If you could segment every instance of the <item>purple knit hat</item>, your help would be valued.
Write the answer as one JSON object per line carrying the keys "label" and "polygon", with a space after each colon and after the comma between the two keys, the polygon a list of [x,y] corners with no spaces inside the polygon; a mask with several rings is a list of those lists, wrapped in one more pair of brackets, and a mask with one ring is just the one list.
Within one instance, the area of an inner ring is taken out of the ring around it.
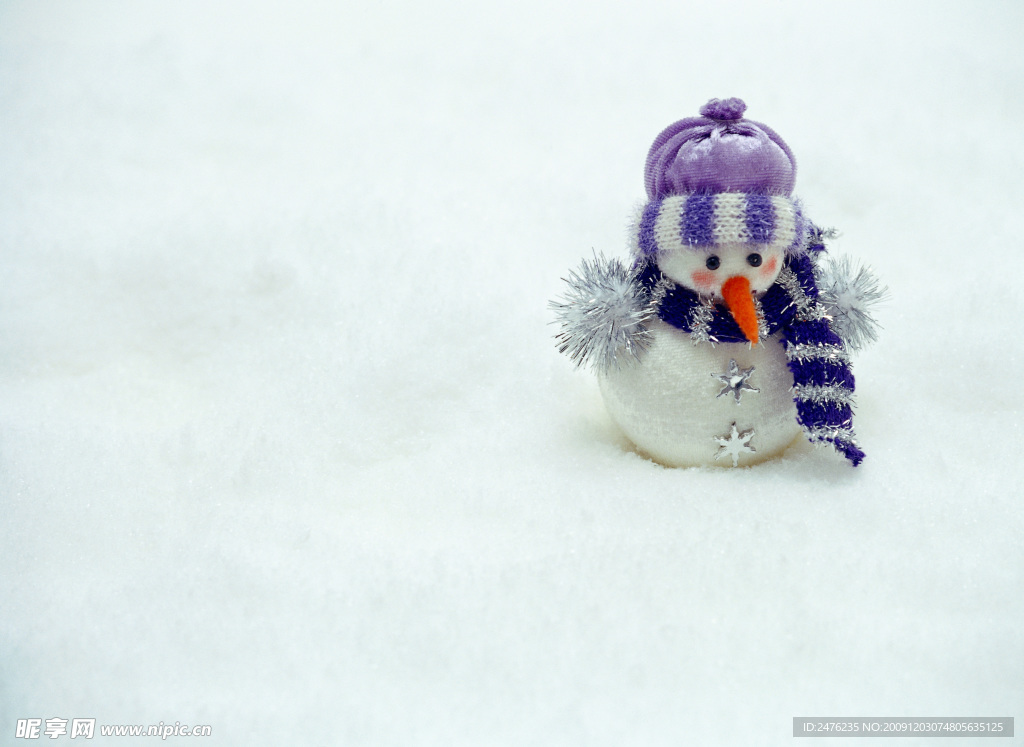
{"label": "purple knit hat", "polygon": [[648,153],[645,169],[645,183],[649,199],[656,200],[671,195],[698,193],[742,192],[790,196],[795,183],[796,161],[788,146],[775,132],[764,124],[742,118],[747,106],[740,98],[712,99],[700,109],[700,117],[686,118],[667,127],[658,135]]}

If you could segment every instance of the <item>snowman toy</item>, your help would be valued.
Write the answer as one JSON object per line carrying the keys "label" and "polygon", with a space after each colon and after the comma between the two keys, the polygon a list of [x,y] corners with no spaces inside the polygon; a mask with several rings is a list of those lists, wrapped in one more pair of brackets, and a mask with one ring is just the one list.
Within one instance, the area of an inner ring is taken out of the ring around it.
{"label": "snowman toy", "polygon": [[596,255],[568,277],[569,292],[551,305],[560,322],[559,349],[580,364],[594,367],[609,415],[640,451],[666,466],[748,466],[779,455],[800,439],[831,446],[855,466],[865,457],[856,440],[852,420],[854,382],[849,353],[876,339],[876,325],[870,308],[886,294],[869,270],[827,258],[824,240],[832,236],[806,219],[792,194],[797,164],[787,144],[768,126],[743,118],[746,105],[736,98],[707,102],[698,116],[681,120],[661,131],[648,152],[645,174],[648,202],[639,210],[631,231],[633,261],[628,265]]}

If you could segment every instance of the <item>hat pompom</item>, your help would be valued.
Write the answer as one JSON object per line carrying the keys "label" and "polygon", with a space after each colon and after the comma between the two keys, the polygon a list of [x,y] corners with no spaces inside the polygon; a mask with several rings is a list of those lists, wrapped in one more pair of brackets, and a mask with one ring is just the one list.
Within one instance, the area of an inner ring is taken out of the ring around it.
{"label": "hat pompom", "polygon": [[718,121],[733,121],[741,119],[747,107],[744,101],[736,97],[725,99],[710,99],[700,110],[700,114],[705,117]]}

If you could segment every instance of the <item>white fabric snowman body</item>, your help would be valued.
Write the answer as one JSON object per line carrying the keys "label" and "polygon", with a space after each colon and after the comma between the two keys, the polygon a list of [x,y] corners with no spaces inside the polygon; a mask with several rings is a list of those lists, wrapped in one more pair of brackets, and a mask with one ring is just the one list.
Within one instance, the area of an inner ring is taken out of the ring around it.
{"label": "white fabric snowman body", "polygon": [[[761,340],[755,328],[756,343],[695,343],[690,334],[655,317],[647,323],[650,344],[639,361],[613,366],[598,373],[600,389],[611,418],[640,450],[664,465],[683,467],[716,464],[744,467],[778,455],[801,435],[792,394],[793,378],[778,334]],[[738,290],[751,300],[774,283],[782,265],[782,251],[777,247],[757,247],[733,243],[708,252],[682,247],[661,257],[657,266],[664,276],[707,297],[710,302],[726,303],[721,290],[726,283],[746,285]],[[757,313],[753,302],[748,310]]]}

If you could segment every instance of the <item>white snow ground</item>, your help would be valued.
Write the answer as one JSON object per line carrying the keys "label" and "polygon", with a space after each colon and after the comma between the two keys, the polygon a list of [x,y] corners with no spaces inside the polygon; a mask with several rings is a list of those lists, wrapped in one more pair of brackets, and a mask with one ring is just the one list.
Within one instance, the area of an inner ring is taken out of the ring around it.
{"label": "white snow ground", "polygon": [[[790,744],[793,716],[1013,716],[1024,731],[1024,507],[1021,458],[1021,206],[1024,195],[1024,9],[1019,2],[937,3],[498,3],[66,2],[27,0],[0,4],[0,743],[13,743],[17,718],[94,717],[98,724],[212,724],[215,745],[569,745]],[[830,452],[796,448],[783,460],[746,470],[666,470],[631,452],[604,413],[594,380],[555,352],[546,301],[561,292],[561,277],[593,248],[622,256],[626,219],[643,194],[642,161],[656,132],[713,97],[739,96],[790,143],[800,163],[797,190],[814,220],[843,230],[835,248],[872,264],[892,290],[880,343],[857,358],[859,434],[869,459],[855,471]]]}

